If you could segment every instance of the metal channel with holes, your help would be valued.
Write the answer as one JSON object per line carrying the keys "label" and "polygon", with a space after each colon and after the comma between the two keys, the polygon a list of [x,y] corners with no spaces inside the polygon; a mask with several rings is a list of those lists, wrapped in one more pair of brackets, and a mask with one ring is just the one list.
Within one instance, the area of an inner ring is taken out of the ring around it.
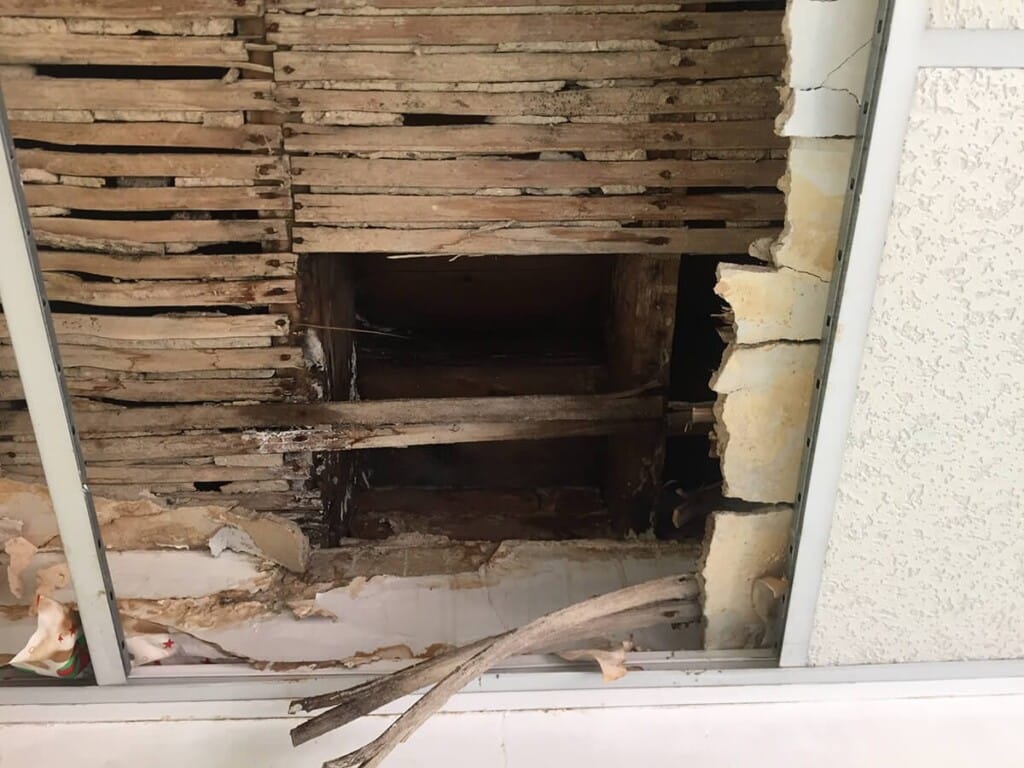
{"label": "metal channel with holes", "polygon": [[122,633],[106,559],[69,404],[53,326],[40,269],[3,100],[0,95],[0,132],[4,170],[0,183],[0,239],[5,245],[0,251],[0,297],[43,468],[90,653],[96,682],[102,685],[125,683],[128,665]]}

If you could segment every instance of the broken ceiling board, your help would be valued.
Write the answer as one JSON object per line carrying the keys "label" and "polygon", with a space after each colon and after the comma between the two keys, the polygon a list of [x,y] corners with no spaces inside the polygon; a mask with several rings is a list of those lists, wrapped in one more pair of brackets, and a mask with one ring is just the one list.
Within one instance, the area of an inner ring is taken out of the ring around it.
{"label": "broken ceiling board", "polygon": [[791,529],[792,509],[786,505],[747,512],[713,512],[708,519],[704,560],[700,575],[703,597],[704,627],[704,649],[708,651],[731,650],[760,647],[771,632],[759,616],[754,597],[754,583],[763,577],[778,577],[783,575]]}
{"label": "broken ceiling board", "polygon": [[671,123],[524,125],[473,125],[342,128],[289,123],[285,127],[285,148],[290,152],[445,152],[482,154],[596,150],[603,151],[710,149],[763,149],[784,148],[787,144],[785,139],[775,136],[771,120],[737,120],[708,123]]}
{"label": "broken ceiling board", "polygon": [[[367,80],[391,79],[414,82],[488,82],[554,80],[598,80],[610,78],[693,79],[718,79],[777,75],[782,69],[785,58],[781,45],[744,48],[728,48],[716,51],[702,49],[576,53],[440,53],[436,54],[310,51],[281,51],[274,54],[275,77],[280,81]],[[26,60],[9,55],[8,61],[16,63]]]}
{"label": "broken ceiling board", "polygon": [[816,0],[790,0],[784,23],[789,55],[786,71],[787,84],[791,90],[787,107],[778,124],[783,135],[812,137],[855,136],[864,87],[877,7],[877,0],[835,0],[831,2]]}
{"label": "broken ceiling board", "polygon": [[453,223],[487,221],[502,222],[511,220],[524,222],[577,221],[673,221],[718,219],[763,221],[783,217],[783,206],[780,196],[773,193],[739,193],[675,196],[669,195],[575,196],[567,195],[507,196],[355,195],[295,195],[296,221],[306,223],[331,223],[368,224],[406,222],[429,223]]}
{"label": "broken ceiling board", "polygon": [[803,453],[819,348],[815,343],[770,343],[754,346],[731,346],[726,350],[721,367],[711,380],[711,388],[719,395],[715,406],[716,422],[715,431],[724,480],[723,493],[729,497],[764,503],[791,503],[795,500],[799,471]]}
{"label": "broken ceiling board", "polygon": [[647,185],[655,187],[740,186],[774,186],[785,171],[785,162],[772,160],[756,163],[733,161],[696,161],[661,159],[655,160],[598,162],[566,159],[533,161],[492,159],[421,160],[403,160],[321,157],[295,157],[291,164],[293,176],[302,184],[330,186],[342,179],[350,187],[453,189],[469,190],[491,188],[545,187],[566,188],[612,185]]}
{"label": "broken ceiling board", "polygon": [[[274,571],[265,569],[261,560],[231,551],[223,552],[215,557],[207,551],[124,551],[108,552],[106,557],[117,599],[133,599],[156,600],[174,598],[197,598],[224,592],[255,593],[268,589],[275,581]],[[0,581],[0,606],[30,605],[39,586],[50,597],[64,603],[76,602],[75,593],[68,574],[64,554],[57,552],[37,552],[23,573],[24,589],[20,597],[12,594],[8,584]],[[45,584],[54,584],[59,587],[52,591]]]}
{"label": "broken ceiling board", "polygon": [[789,156],[787,174],[781,185],[786,193],[786,213],[784,230],[778,241],[771,246],[771,258],[776,265],[813,275],[827,281],[831,276],[836,256],[842,212],[848,188],[848,182],[854,147],[853,139],[806,139],[798,138],[793,140]]}
{"label": "broken ceiling board", "polygon": [[[122,283],[86,280],[69,273],[46,272],[43,277],[48,300],[70,302],[81,305],[119,307],[186,306],[251,305],[287,304],[296,302],[296,283],[294,279],[210,280],[139,280],[129,283],[131,290],[127,291]],[[40,234],[40,239],[45,239],[45,235]]]}
{"label": "broken ceiling board", "polygon": [[498,91],[470,90],[450,88],[441,90],[351,90],[302,87],[292,84],[280,84],[275,91],[278,103],[292,110],[376,112],[380,113],[514,116],[530,115],[567,117],[600,116],[640,113],[653,115],[762,109],[766,118],[778,112],[778,94],[764,82],[742,79],[692,85],[663,84],[647,87],[600,87],[550,91],[538,90]]}
{"label": "broken ceiling board", "polygon": [[[95,497],[94,503],[102,537],[107,548],[117,550],[176,548],[204,548],[211,537],[224,526],[236,527],[248,533],[266,558],[296,572],[304,571],[309,557],[309,542],[294,523],[274,515],[256,514],[240,508],[211,506],[167,508],[147,498],[134,501],[119,501]],[[0,516],[23,521],[22,536],[40,548],[59,548],[59,532],[46,486],[22,483],[0,478]]]}
{"label": "broken ceiling board", "polygon": [[0,0],[0,15],[8,16],[87,19],[114,19],[219,18],[244,18],[262,15],[264,5],[263,0],[176,0],[170,3],[160,0],[90,0],[86,4],[75,0]]}
{"label": "broken ceiling board", "polygon": [[828,294],[828,283],[816,276],[786,268],[780,268],[729,264],[723,263],[718,266],[715,291],[729,306],[735,344],[756,344],[782,340],[799,341],[819,339],[822,332]]}
{"label": "broken ceiling board", "polygon": [[502,227],[487,226],[476,229],[401,229],[321,226],[296,226],[293,231],[294,251],[301,253],[390,253],[403,255],[480,256],[504,255],[635,254],[706,254],[725,255],[745,252],[750,243],[760,238],[772,238],[779,230],[773,227],[687,228],[682,226],[674,227],[569,226],[555,227],[536,226]]}
{"label": "broken ceiling board", "polygon": [[[102,78],[27,77],[3,79],[5,103],[9,110],[135,110],[140,108],[139,92],[145,90],[147,105],[159,105],[159,110],[176,111],[227,112],[242,110],[260,110],[273,108],[272,83],[248,78],[228,84],[219,80],[133,80]],[[177,42],[168,42],[172,47]]]}
{"label": "broken ceiling board", "polygon": [[[122,607],[131,616],[178,628],[238,656],[261,661],[298,663],[307,662],[361,663],[381,658],[409,658],[423,655],[442,645],[459,645],[511,629],[549,612],[590,597],[658,577],[693,573],[699,549],[691,544],[590,542],[507,542],[500,545],[476,571],[404,577],[383,575],[356,579],[343,586],[312,592],[313,605],[338,619],[312,617],[296,621],[293,615],[254,610],[250,604],[216,606],[207,601],[135,601]],[[696,633],[692,624],[682,628],[661,627],[652,633],[637,632],[638,645],[663,648],[695,649]]]}

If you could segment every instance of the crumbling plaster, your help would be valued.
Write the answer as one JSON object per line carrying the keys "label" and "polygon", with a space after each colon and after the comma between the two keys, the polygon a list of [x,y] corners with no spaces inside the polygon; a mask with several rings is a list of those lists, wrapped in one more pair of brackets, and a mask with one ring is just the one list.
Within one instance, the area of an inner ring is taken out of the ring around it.
{"label": "crumbling plaster", "polygon": [[1024,70],[939,69],[922,71],[909,124],[845,456],[810,649],[811,662],[817,665],[1024,657],[1024,528],[1024,398],[1020,397],[1024,373],[1024,208],[1020,204],[1024,181]]}

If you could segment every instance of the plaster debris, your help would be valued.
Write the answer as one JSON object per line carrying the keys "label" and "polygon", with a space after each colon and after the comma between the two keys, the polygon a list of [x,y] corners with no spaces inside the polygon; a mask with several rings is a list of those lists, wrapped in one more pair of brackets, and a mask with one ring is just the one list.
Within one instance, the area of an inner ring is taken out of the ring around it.
{"label": "plaster debris", "polygon": [[634,649],[633,644],[625,640],[619,647],[611,650],[595,649],[590,649],[558,652],[558,656],[568,661],[592,660],[598,664],[601,670],[602,678],[605,682],[611,682],[625,677],[628,672],[626,664],[627,654]]}
{"label": "plaster debris", "polygon": [[[167,507],[149,499],[116,500],[93,497],[104,545],[110,550],[182,548],[197,549],[208,547],[210,539],[226,526],[237,528],[248,536],[261,556],[296,572],[305,570],[309,555],[309,542],[296,523],[274,515],[256,513],[239,507],[217,506]],[[59,533],[46,487],[0,478],[0,516],[20,520],[23,525],[23,536],[41,549],[60,549]]]}
{"label": "plaster debris", "polygon": [[21,537],[16,537],[7,540],[4,544],[4,549],[9,559],[6,570],[9,591],[16,597],[21,597],[23,593],[23,585],[22,574],[30,563],[37,549],[31,542]]}
{"label": "plaster debris", "polygon": [[764,577],[780,578],[785,565],[792,521],[792,509],[786,505],[749,512],[715,512],[708,519],[705,541],[705,560],[699,577],[702,584],[705,628],[704,645],[705,650],[728,650],[762,647],[767,637],[765,625],[758,612],[754,597],[754,585]]}
{"label": "plaster debris", "polygon": [[828,283],[815,276],[787,268],[779,269],[768,267],[726,264],[718,266],[715,292],[729,304],[732,318],[734,342],[741,344],[755,344],[779,340],[810,340],[820,338],[828,293]]}
{"label": "plaster debris", "polygon": [[808,419],[819,345],[782,342],[753,346],[731,346],[726,350],[721,368],[711,380],[711,387],[719,396],[715,405],[716,423],[715,432],[723,475],[723,492],[725,496],[766,503],[794,502]]}
{"label": "plaster debris", "polygon": [[227,550],[259,556],[261,552],[252,539],[245,531],[233,526],[225,526],[217,531],[209,540],[209,548],[212,555],[217,558],[223,552]]}
{"label": "plaster debris", "polygon": [[10,539],[21,536],[23,525],[22,521],[11,518],[4,517],[0,517],[0,544],[3,544]]}

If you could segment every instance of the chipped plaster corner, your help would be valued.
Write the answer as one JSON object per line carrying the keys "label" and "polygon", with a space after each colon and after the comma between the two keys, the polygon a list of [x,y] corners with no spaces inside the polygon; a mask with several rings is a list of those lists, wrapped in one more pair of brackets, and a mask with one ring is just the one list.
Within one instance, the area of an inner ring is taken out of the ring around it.
{"label": "chipped plaster corner", "polygon": [[777,269],[770,267],[722,263],[718,268],[715,292],[730,306],[734,341],[738,344],[757,344],[779,340],[802,341],[820,339],[828,292],[828,283],[816,275],[796,271],[787,267]]}
{"label": "chipped plaster corner", "polygon": [[704,623],[704,650],[730,650],[759,647],[770,638],[771,628],[766,627],[754,598],[755,582],[764,577],[781,577],[786,559],[792,520],[792,509],[788,506],[770,506],[747,512],[718,511],[708,517],[703,558],[699,579],[701,585]]}

